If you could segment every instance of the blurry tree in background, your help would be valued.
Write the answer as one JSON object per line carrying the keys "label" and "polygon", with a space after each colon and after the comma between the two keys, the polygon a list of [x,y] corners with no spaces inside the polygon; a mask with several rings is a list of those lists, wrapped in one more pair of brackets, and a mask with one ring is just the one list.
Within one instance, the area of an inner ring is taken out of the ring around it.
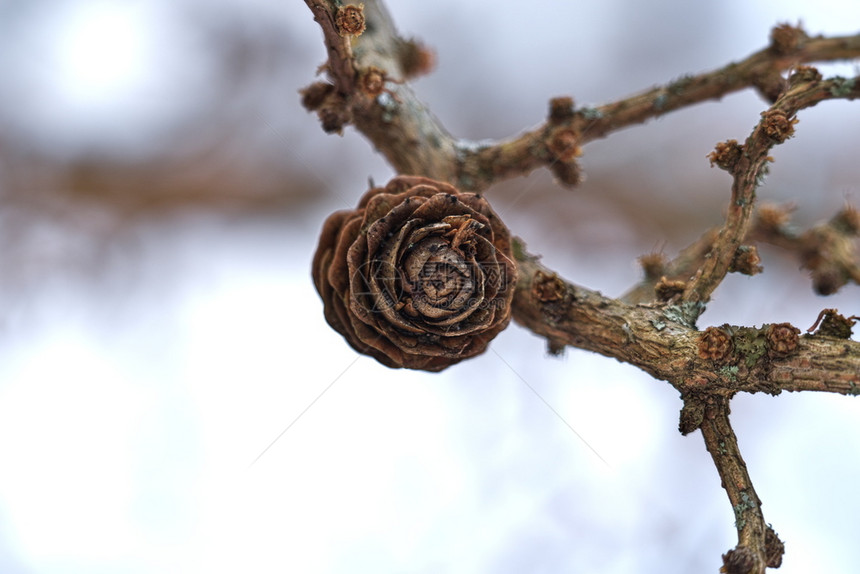
{"label": "blurry tree in background", "polygon": [[[147,8],[98,2],[84,9],[78,2],[8,3],[4,8],[3,86],[0,92],[2,187],[6,233],[15,233],[16,245],[23,250],[27,217],[51,216],[74,229],[115,233],[132,223],[172,212],[209,211],[254,214],[301,209],[320,200],[319,188],[353,187],[345,167],[383,179],[384,164],[359,142],[349,140],[336,147],[314,131],[311,119],[297,115],[294,105],[308,61],[323,59],[313,31],[287,20],[274,2],[259,2],[250,7],[227,1],[214,10],[196,2],[154,3]],[[529,210],[546,210],[539,217],[581,218],[583,227],[593,219],[590,210],[607,211],[624,222],[624,232],[668,250],[714,219],[713,212],[721,208],[721,180],[713,173],[704,178],[681,159],[702,157],[701,148],[688,141],[710,142],[715,137],[704,128],[715,120],[705,115],[689,120],[667,116],[642,139],[632,133],[616,135],[612,144],[596,141],[599,153],[609,144],[613,153],[587,158],[589,177],[581,205],[558,197],[550,177],[537,173],[528,182]],[[452,36],[448,44],[433,47],[444,62],[426,93],[434,111],[444,116],[465,137],[499,137],[540,120],[532,94],[539,90],[569,91],[572,84],[586,101],[599,101],[648,84],[648,71],[659,63],[646,55],[648,49],[666,59],[669,39],[651,38],[644,55],[636,52],[641,41],[626,33],[645,24],[638,18],[615,20],[598,53],[618,51],[621,59],[635,55],[635,68],[606,81],[617,61],[575,56],[574,77],[562,73],[570,60],[562,38],[541,38],[559,58],[544,57],[546,66],[519,71],[524,80],[511,87],[500,74],[513,52],[527,59],[525,50],[500,45],[500,58],[490,59],[463,36]],[[849,149],[833,134],[836,149],[826,157],[819,144],[799,186],[821,173],[819,158],[825,157],[836,167],[827,173],[837,194],[826,206],[836,206],[853,187],[847,170]],[[660,62],[661,67],[700,66],[708,46],[721,38],[717,30],[686,47],[678,62]],[[519,184],[504,181],[496,192],[501,201],[521,202]],[[500,80],[504,88],[468,75],[473,66]],[[584,231],[578,239],[607,246],[607,239]],[[718,53],[737,57],[746,47],[723,46]],[[800,207],[821,202],[786,192]],[[452,80],[458,83],[460,96],[443,101]],[[534,76],[548,87],[525,90],[524,82]],[[499,12],[499,26],[514,25],[507,10]],[[748,120],[732,120],[733,102],[723,120],[747,127]],[[446,26],[442,19],[429,19],[429,30]],[[453,66],[456,52],[465,55],[462,68]],[[58,255],[56,263],[73,264],[73,258]],[[815,220],[800,210],[801,224]],[[725,17],[718,11],[698,17]],[[743,103],[756,104],[749,93]]]}

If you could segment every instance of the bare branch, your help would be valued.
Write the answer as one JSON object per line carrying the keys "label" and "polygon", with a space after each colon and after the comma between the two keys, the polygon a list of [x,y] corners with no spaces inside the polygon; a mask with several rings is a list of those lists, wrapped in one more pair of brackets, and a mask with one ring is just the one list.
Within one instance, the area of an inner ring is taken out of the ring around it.
{"label": "bare branch", "polygon": [[[802,267],[810,271],[816,292],[823,295],[833,294],[850,281],[860,286],[860,253],[857,245],[860,232],[860,218],[854,208],[847,205],[828,221],[815,225],[801,233],[789,224],[793,205],[782,206],[766,204],[759,207],[754,215],[750,229],[738,250],[729,271],[753,275],[760,271],[755,244],[760,243],[770,244],[790,252],[797,258]],[[687,282],[705,262],[719,236],[720,228],[715,227],[707,231],[669,262],[659,253],[643,255],[640,259],[645,277],[620,298],[627,303],[644,303],[656,300],[674,302],[687,287]],[[747,262],[747,268],[740,264],[739,260]],[[666,289],[667,284],[675,289]]]}
{"label": "bare branch", "polygon": [[[305,106],[319,114],[326,131],[340,131],[347,122],[356,126],[386,157],[399,173],[421,175],[452,183],[462,190],[475,190],[546,165],[563,184],[574,185],[581,179],[577,159],[584,144],[650,118],[752,86],[772,104],[743,144],[733,140],[719,144],[709,159],[734,177],[725,225],[707,232],[670,263],[655,255],[642,257],[646,280],[621,299],[613,299],[565,281],[543,266],[515,239],[512,247],[518,270],[512,310],[515,321],[547,339],[549,352],[558,355],[567,345],[589,350],[631,364],[678,389],[684,402],[679,428],[684,435],[700,429],[733,506],[739,544],[723,556],[724,571],[763,574],[766,568],[780,566],[784,545],[766,522],[729,420],[729,400],[738,392],[826,391],[847,395],[860,395],[860,343],[849,340],[856,317],[845,318],[832,308],[822,312],[821,326],[812,336],[785,322],[754,327],[725,325],[698,331],[696,321],[714,291],[728,272],[755,274],[762,270],[755,246],[744,242],[765,241],[793,250],[811,272],[817,291],[827,294],[860,277],[855,240],[860,233],[860,216],[847,207],[829,222],[799,235],[786,230],[787,212],[763,209],[754,220],[755,193],[767,171],[770,149],[793,135],[797,112],[827,99],[860,97],[860,79],[826,79],[802,63],[860,57],[860,35],[838,38],[810,38],[798,27],[783,24],[772,29],[770,46],[741,61],[705,74],[687,77],[601,107],[576,109],[572,97],[552,98],[546,123],[508,141],[474,144],[451,137],[404,82],[412,72],[416,44],[400,39],[379,0],[369,0],[361,16],[367,19],[352,29],[357,38],[345,37],[342,8],[337,1],[307,0],[327,39],[331,84],[317,83],[303,91]],[[795,68],[787,80],[780,73]]]}
{"label": "bare branch", "polygon": [[732,342],[729,354],[715,360],[702,349],[703,332],[697,330],[694,323],[701,307],[697,302],[630,304],[564,281],[553,272],[540,265],[537,258],[527,253],[519,239],[514,245],[519,275],[513,305],[513,315],[516,322],[547,339],[551,350],[558,353],[567,345],[591,351],[632,364],[660,380],[667,381],[682,393],[711,393],[726,396],[741,392],[823,391],[849,395],[860,395],[860,342],[819,334],[795,336],[793,349],[776,344],[777,339],[769,324],[760,328],[727,326],[722,327]]}
{"label": "bare branch", "polygon": [[[729,420],[729,398],[721,396],[708,396],[705,400],[701,430],[707,450],[711,455],[720,476],[722,485],[727,493],[734,512],[736,528],[738,532],[738,546],[723,557],[727,571],[747,572],[751,574],[764,574],[766,566],[774,567],[779,566],[774,557],[768,558],[770,553],[766,547],[766,541],[768,528],[761,510],[761,502],[754,488],[745,463],[740,452],[737,439]],[[731,565],[741,561],[746,562],[744,569],[732,570]],[[781,552],[777,558],[781,563]]]}
{"label": "bare branch", "polygon": [[772,206],[762,206],[753,224],[749,240],[769,243],[794,253],[802,267],[810,271],[816,292],[822,295],[831,295],[849,282],[860,285],[860,252],[858,252],[857,240],[860,235],[860,216],[852,206],[846,205],[828,221],[818,224],[801,233],[795,231],[787,225],[790,211]]}
{"label": "bare branch", "polygon": [[[411,70],[403,63],[414,59],[417,43],[399,38],[387,12],[379,0],[368,0],[363,7],[368,29],[360,36],[350,40],[339,35],[335,22],[338,3],[330,0],[305,0],[323,30],[329,55],[328,70],[339,97],[332,105],[341,109],[341,124],[328,131],[337,131],[350,120],[388,160],[398,173],[421,175],[452,183],[462,190],[482,190],[499,181],[526,174],[540,167],[550,167],[562,183],[573,185],[579,181],[580,175],[575,159],[585,144],[618,130],[666,113],[754,86],[772,99],[786,85],[779,73],[804,63],[850,59],[860,56],[860,35],[831,38],[809,38],[802,30],[788,26],[777,27],[772,34],[771,45],[738,62],[708,73],[685,77],[627,98],[595,108],[572,109],[568,115],[553,114],[552,105],[546,123],[509,140],[477,143],[454,138],[420,101],[408,85],[394,82],[384,94],[369,94],[362,91],[358,80],[363,72],[374,66],[399,81],[407,79]],[[560,141],[566,149],[558,150]]]}
{"label": "bare branch", "polygon": [[[318,112],[325,123],[321,112],[338,115],[342,121],[332,131],[338,131],[350,121],[388,160],[397,172],[403,174],[419,174],[439,180],[461,184],[460,189],[471,189],[473,186],[463,185],[458,176],[457,158],[465,147],[452,137],[420,101],[408,85],[403,82],[411,72],[421,72],[420,66],[414,71],[408,65],[422,49],[416,42],[401,39],[396,32],[390,17],[380,1],[369,0],[363,5],[368,29],[360,36],[351,40],[341,38],[334,23],[337,7],[336,2],[324,0],[306,0],[323,30],[329,55],[327,69],[337,91],[316,106],[306,106]],[[372,68],[377,68],[396,80],[381,94],[367,93],[358,81],[363,71]],[[346,42],[351,42],[349,52],[345,46]]]}
{"label": "bare branch", "polygon": [[[742,147],[737,147],[738,154],[731,154],[735,161],[725,166],[734,178],[726,223],[718,235],[713,248],[686,289],[682,299],[689,301],[706,302],[728,272],[742,242],[748,233],[752,217],[756,190],[767,172],[767,163],[773,159],[768,156],[770,149],[794,135],[795,113],[804,108],[811,107],[824,100],[838,98],[854,99],[860,95],[860,83],[856,79],[835,78],[821,81],[816,77],[804,72],[793,75],[790,88],[767,110]],[[721,155],[725,150],[718,149],[715,153]]]}

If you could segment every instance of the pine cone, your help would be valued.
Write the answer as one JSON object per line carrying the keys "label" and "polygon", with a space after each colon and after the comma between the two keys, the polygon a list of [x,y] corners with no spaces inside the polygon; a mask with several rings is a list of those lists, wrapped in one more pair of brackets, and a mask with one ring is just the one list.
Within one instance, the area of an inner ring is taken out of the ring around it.
{"label": "pine cone", "polygon": [[368,190],[356,209],[336,212],[326,220],[313,262],[313,279],[324,304],[325,319],[357,352],[369,354],[388,367],[439,371],[462,360],[484,352],[489,342],[508,325],[517,271],[512,258],[509,232],[480,194],[461,193],[451,185],[422,177],[398,176],[382,188]]}

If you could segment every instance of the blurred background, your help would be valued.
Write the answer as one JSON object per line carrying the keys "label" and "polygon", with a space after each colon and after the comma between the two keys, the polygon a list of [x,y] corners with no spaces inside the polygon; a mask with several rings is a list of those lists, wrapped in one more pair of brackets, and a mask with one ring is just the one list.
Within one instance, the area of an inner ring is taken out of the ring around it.
{"label": "blurred background", "polygon": [[[570,349],[562,359],[547,357],[542,340],[512,324],[486,354],[437,374],[393,371],[354,353],[325,323],[308,271],[321,223],[331,211],[354,205],[369,178],[385,183],[394,173],[354,129],[329,137],[299,104],[298,90],[310,83],[326,57],[320,32],[305,4],[297,0],[0,0],[0,572],[13,574],[195,572],[406,573],[717,572],[721,554],[735,544],[732,510],[700,437],[677,434],[679,399],[670,387],[615,361]],[[564,2],[387,2],[400,31],[433,46],[439,66],[415,88],[454,135],[472,139],[507,137],[542,122],[550,96],[572,95],[579,104],[600,104],[682,76],[723,66],[765,46],[773,24],[801,21],[810,34],[854,34],[860,27],[860,4],[837,0],[762,2]],[[675,113],[588,145],[583,162],[589,180],[574,191],[558,188],[545,170],[494,187],[488,195],[508,226],[565,278],[618,296],[639,279],[636,256],[655,250],[671,255],[721,220],[731,181],[704,158],[718,140],[745,138],[766,105],[751,90]],[[767,517],[787,544],[783,572],[854,572],[860,563],[857,480],[860,465],[859,403],[848,398],[807,393],[793,396],[737,396],[732,418]],[[847,200],[858,205],[858,103],[829,102],[801,113],[796,138],[779,147],[761,199],[797,203],[796,223],[803,226],[831,217]],[[698,325],[790,321],[805,330],[825,306],[860,315],[857,285],[827,299],[816,296],[793,258],[764,248],[764,275],[728,277]],[[856,61],[820,67],[825,74],[856,75]]]}

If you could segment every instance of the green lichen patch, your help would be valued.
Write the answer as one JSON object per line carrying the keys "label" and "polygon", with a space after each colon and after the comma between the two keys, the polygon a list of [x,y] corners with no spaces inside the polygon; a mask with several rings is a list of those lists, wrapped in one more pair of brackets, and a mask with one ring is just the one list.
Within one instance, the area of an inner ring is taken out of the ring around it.
{"label": "green lichen patch", "polygon": [[756,508],[756,504],[754,500],[746,490],[740,492],[741,501],[736,505],[733,508],[736,519],[735,523],[737,528],[742,529],[745,525],[746,520],[743,517],[743,513],[747,510],[752,510]]}
{"label": "green lichen patch", "polygon": [[737,382],[737,376],[739,371],[739,367],[735,365],[728,365],[722,367],[718,369],[718,373],[722,376],[728,379],[733,382]]}
{"label": "green lichen patch", "polygon": [[513,237],[511,243],[512,253],[516,261],[526,261],[528,258],[528,254],[526,250],[526,246],[524,242],[518,237]]}
{"label": "green lichen patch", "polygon": [[598,109],[591,107],[584,107],[579,110],[579,112],[585,120],[598,120],[603,118],[604,116],[603,112]]}
{"label": "green lichen patch", "polygon": [[704,311],[705,305],[700,302],[687,301],[678,305],[669,305],[663,311],[663,315],[666,319],[683,325],[693,329],[697,329],[696,322],[700,314]]}
{"label": "green lichen patch", "polygon": [[765,331],[761,329],[742,327],[737,329],[735,336],[735,349],[737,354],[747,367],[752,367],[759,362],[761,358],[767,354],[767,341]]}
{"label": "green lichen patch", "polygon": [[831,78],[833,84],[829,92],[835,97],[846,97],[850,95],[855,88],[856,82],[856,78],[846,78],[839,76]]}
{"label": "green lichen patch", "polygon": [[694,78],[690,75],[685,75],[670,83],[667,87],[667,91],[675,95],[681,95],[684,91],[692,82]]}

